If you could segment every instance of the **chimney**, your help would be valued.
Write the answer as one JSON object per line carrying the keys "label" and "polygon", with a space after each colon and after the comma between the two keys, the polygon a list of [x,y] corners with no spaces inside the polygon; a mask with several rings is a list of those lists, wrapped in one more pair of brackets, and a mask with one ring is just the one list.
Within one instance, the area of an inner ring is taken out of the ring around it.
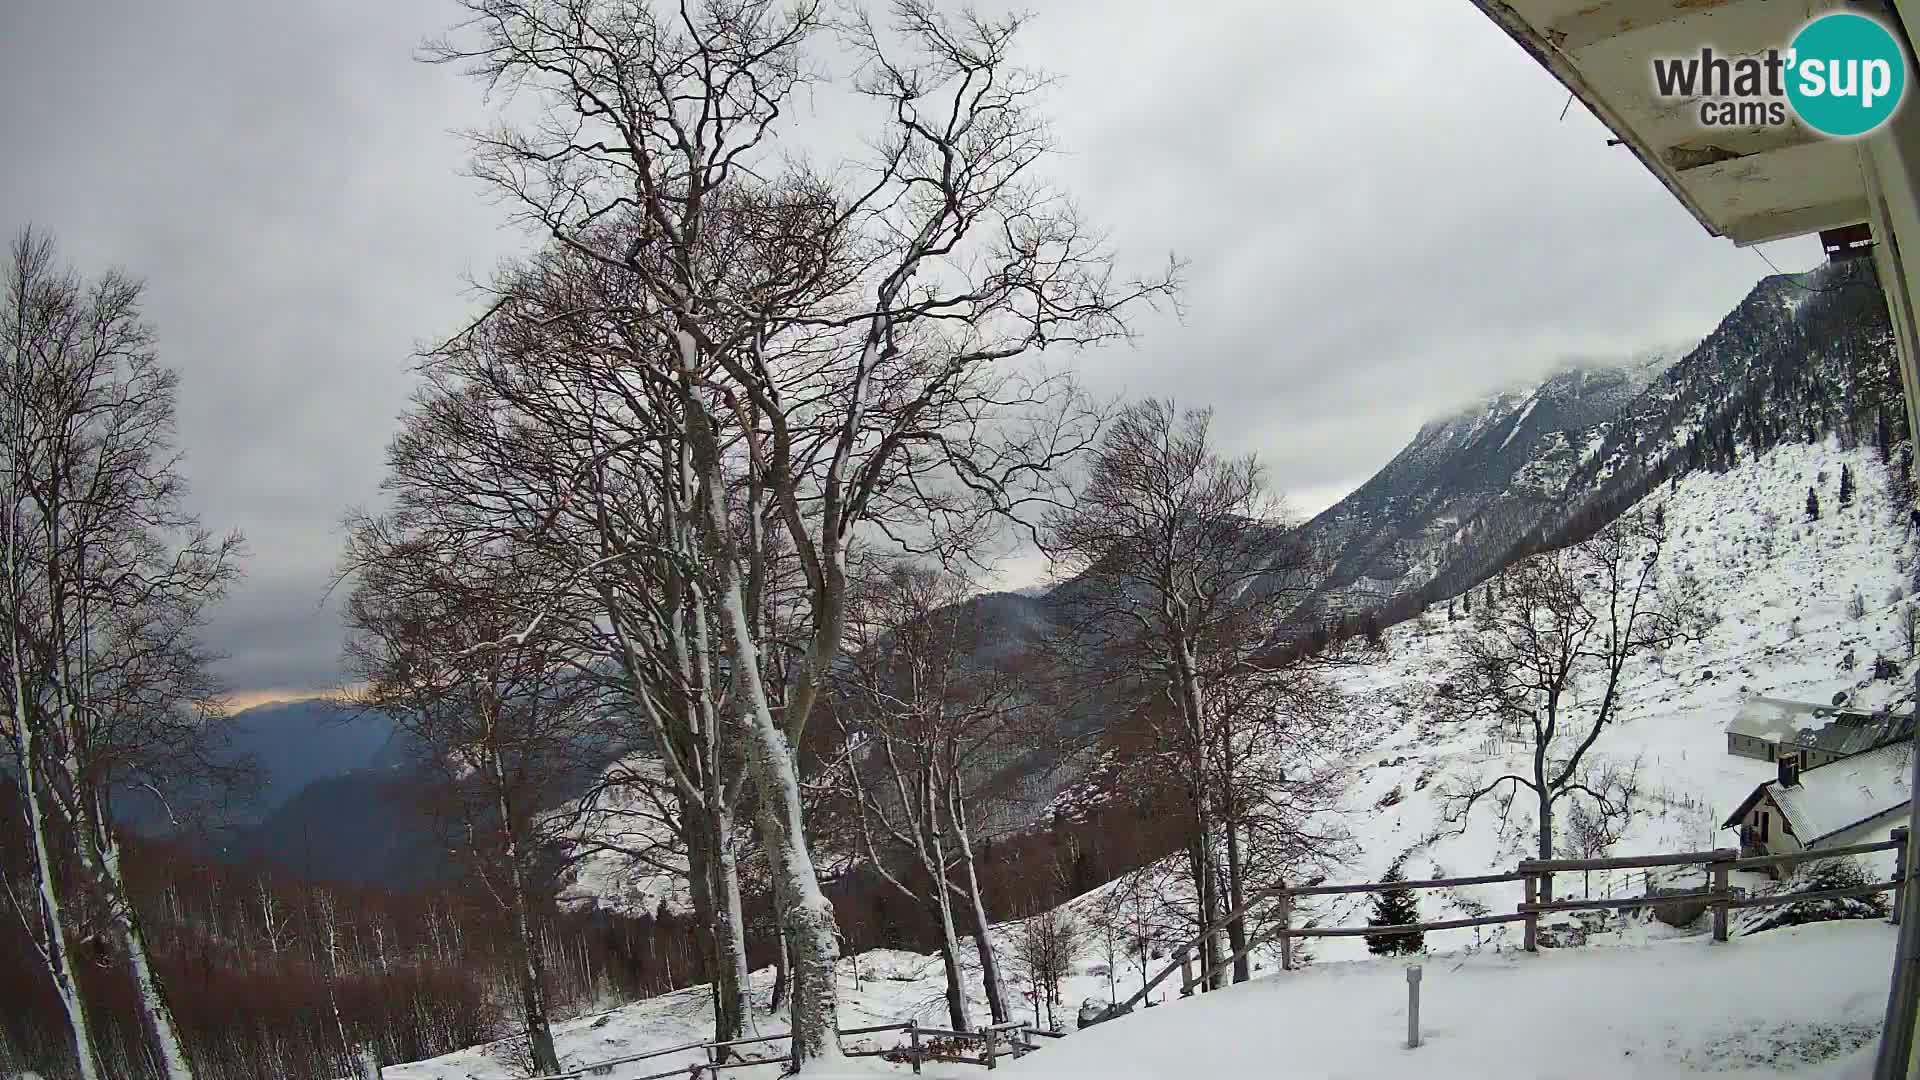
{"label": "chimney", "polygon": [[1801,771],[1800,755],[1796,753],[1781,753],[1778,757],[1778,784],[1784,788],[1790,788],[1798,785]]}

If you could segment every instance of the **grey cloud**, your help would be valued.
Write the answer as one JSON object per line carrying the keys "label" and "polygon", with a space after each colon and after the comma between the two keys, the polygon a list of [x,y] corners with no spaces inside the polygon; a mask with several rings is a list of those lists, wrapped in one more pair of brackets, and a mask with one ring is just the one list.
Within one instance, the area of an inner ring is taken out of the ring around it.
{"label": "grey cloud", "polygon": [[[1088,379],[1100,390],[1216,404],[1218,430],[1234,449],[1260,451],[1279,484],[1317,505],[1365,479],[1427,418],[1574,354],[1607,354],[1704,333],[1767,268],[1753,255],[1707,237],[1579,105],[1559,121],[1565,93],[1465,0],[1259,4],[1048,0],[1029,29],[1028,59],[1062,76],[1051,109],[1066,154],[1053,165],[1129,259],[1146,265],[1172,248],[1193,261],[1187,318],[1145,317],[1141,344],[1087,358]],[[0,225],[45,224],[85,268],[119,264],[145,275],[166,356],[184,372],[180,434],[198,505],[211,524],[244,528],[255,552],[248,579],[209,631],[237,690],[325,688],[338,680],[338,615],[320,609],[344,508],[376,500],[383,446],[409,387],[407,358],[416,342],[450,330],[471,307],[461,281],[524,243],[462,171],[466,150],[450,133],[485,116],[478,90],[451,71],[412,62],[413,47],[458,16],[450,2],[263,4],[234,0],[162,5],[121,2],[14,5],[0,41],[0,87],[14,106],[0,120],[9,158],[0,178]],[[1816,252],[1808,242],[1772,249],[1783,267],[1810,265]],[[837,128],[852,113],[824,99],[818,111]]]}

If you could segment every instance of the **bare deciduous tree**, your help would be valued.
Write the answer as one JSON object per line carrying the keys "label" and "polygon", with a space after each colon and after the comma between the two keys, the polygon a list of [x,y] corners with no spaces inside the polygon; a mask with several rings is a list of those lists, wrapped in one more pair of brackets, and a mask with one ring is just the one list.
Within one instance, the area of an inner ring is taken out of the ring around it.
{"label": "bare deciduous tree", "polygon": [[[1103,436],[1076,504],[1048,516],[1043,543],[1061,571],[1077,575],[1063,590],[1063,628],[1049,648],[1055,659],[1101,693],[1126,701],[1142,694],[1165,694],[1143,706],[1157,751],[1142,758],[1161,785],[1174,778],[1194,823],[1187,856],[1201,927],[1244,905],[1254,839],[1280,858],[1321,854],[1331,840],[1308,823],[1332,802],[1333,782],[1322,755],[1315,755],[1330,692],[1313,674],[1324,658],[1274,645],[1276,631],[1307,590],[1308,555],[1288,537],[1278,500],[1269,494],[1258,460],[1221,458],[1210,441],[1208,410],[1178,411],[1171,402],[1147,401],[1125,407]],[[1200,955],[1208,985],[1225,985],[1228,950],[1239,955],[1232,976],[1248,978],[1245,920],[1235,918],[1223,934],[1211,933]]]}
{"label": "bare deciduous tree", "polygon": [[564,641],[542,629],[571,621],[555,609],[574,601],[526,551],[439,542],[429,523],[416,518],[393,521],[363,518],[351,523],[346,562],[356,580],[347,603],[348,657],[365,688],[354,695],[363,706],[381,711],[425,749],[424,759],[444,770],[441,789],[474,856],[479,877],[513,925],[521,1011],[535,1068],[545,1074],[559,1071],[533,910],[535,882],[565,829],[565,819],[545,812],[564,785],[581,781],[608,752],[600,729],[597,687],[566,662]]}
{"label": "bare deciduous tree", "polygon": [[[919,544],[976,532],[991,515],[1012,512],[1080,438],[1057,418],[1080,402],[1070,383],[1002,364],[1046,344],[1078,345],[1124,336],[1123,307],[1170,293],[1171,276],[1119,283],[1105,248],[1034,168],[1050,147],[1031,100],[1042,84],[1009,59],[1019,20],[949,19],[921,0],[898,0],[887,30],[858,15],[846,29],[866,73],[858,89],[887,108],[878,161],[855,183],[777,163],[793,92],[811,78],[804,49],[825,24],[817,5],[701,4],[668,11],[610,0],[464,0],[472,16],[464,35],[430,50],[489,82],[538,92],[550,107],[539,122],[476,137],[476,171],[558,244],[631,279],[634,299],[615,312],[608,377],[674,398],[655,435],[683,447],[692,525],[705,549],[716,652],[726,658],[729,691],[794,970],[793,1024],[796,1063],[835,1054],[834,925],[805,836],[795,749],[827,684],[846,629],[849,547],[863,525]],[[771,549],[751,541],[763,521],[775,525],[803,580],[798,661],[784,686],[767,679],[770,638],[757,624],[751,594]]]}
{"label": "bare deciduous tree", "polygon": [[1575,797],[1590,799],[1603,817],[1624,815],[1635,787],[1630,774],[1613,767],[1590,768],[1586,757],[1603,731],[1618,719],[1622,675],[1631,662],[1667,646],[1680,636],[1678,621],[1663,600],[1656,579],[1665,536],[1656,514],[1643,507],[1630,510],[1587,539],[1560,549],[1531,555],[1502,573],[1504,603],[1496,610],[1484,607],[1472,631],[1456,636],[1457,665],[1450,705],[1461,716],[1486,719],[1506,729],[1520,727],[1529,748],[1529,768],[1446,791],[1451,816],[1462,821],[1480,799],[1499,790],[1525,789],[1535,795],[1537,856],[1553,858],[1555,806]]}
{"label": "bare deciduous tree", "polygon": [[1058,1030],[1057,1012],[1061,1005],[1061,990],[1064,979],[1073,973],[1080,945],[1081,929],[1076,918],[1064,909],[1055,908],[1029,918],[1022,925],[1015,943],[1019,961],[1035,993],[1036,1015],[1044,1005],[1047,1027]]}
{"label": "bare deciduous tree", "polygon": [[[13,244],[0,315],[6,350],[0,393],[4,447],[4,575],[0,603],[6,634],[4,744],[22,786],[33,850],[40,928],[35,944],[65,1007],[83,1078],[98,1076],[103,1063],[73,969],[79,917],[90,905],[101,911],[133,974],[139,1010],[163,1074],[174,1080],[194,1075],[128,891],[109,801],[115,788],[142,786],[164,800],[169,784],[208,762],[208,739],[219,714],[206,654],[194,637],[204,611],[236,576],[241,539],[213,535],[181,506],[185,489],[172,439],[177,375],[159,362],[141,308],[142,283],[116,272],[88,281],[57,265],[51,240],[28,230]],[[94,905],[79,904],[68,883],[91,894]]]}
{"label": "bare deciduous tree", "polygon": [[981,802],[983,789],[1023,740],[1032,705],[1010,673],[991,662],[969,662],[984,649],[976,611],[963,581],[931,567],[905,562],[882,563],[855,591],[850,618],[851,651],[835,702],[835,716],[848,749],[845,778],[859,822],[858,831],[869,861],[895,889],[923,904],[941,928],[950,1018],[956,1030],[970,1030],[959,954],[955,901],[970,905],[982,974],[994,1022],[1006,1021],[1009,1012],[974,861],[972,827],[967,807]]}

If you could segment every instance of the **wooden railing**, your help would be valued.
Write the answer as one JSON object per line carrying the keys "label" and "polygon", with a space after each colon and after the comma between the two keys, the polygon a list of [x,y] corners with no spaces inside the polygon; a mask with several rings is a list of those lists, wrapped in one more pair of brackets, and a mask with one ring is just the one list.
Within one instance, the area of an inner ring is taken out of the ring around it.
{"label": "wooden railing", "polygon": [[[1245,945],[1220,964],[1228,967],[1255,949],[1279,941],[1283,970],[1294,968],[1293,940],[1316,937],[1386,936],[1399,932],[1425,932],[1524,922],[1523,949],[1538,952],[1541,914],[1587,910],[1631,910],[1702,901],[1711,909],[1713,941],[1728,941],[1731,910],[1893,892],[1892,916],[1896,924],[1908,874],[1906,828],[1895,829],[1890,840],[1776,855],[1742,857],[1736,849],[1585,859],[1524,860],[1511,872],[1447,878],[1292,887],[1280,885],[1254,891],[1243,905],[1219,918],[1173,952],[1170,963],[1114,1011],[1128,1010],[1189,961],[1204,940],[1271,903],[1275,925],[1248,937]],[[1525,896],[1514,912],[1383,926],[1293,927],[1294,903],[1300,897],[1462,887],[1523,881]],[[1732,871],[1786,867],[1809,861],[1890,851],[1896,851],[1896,871],[1891,879],[1844,888],[1734,897],[1728,880]],[[1710,873],[1710,886],[1701,890],[1628,898],[1552,899],[1555,873],[1704,865]],[[1183,982],[1183,994],[1205,978]]]}
{"label": "wooden railing", "polygon": [[[977,1065],[993,1071],[1003,1057],[1017,1058],[1038,1048],[1035,1037],[1061,1038],[1064,1033],[1041,1030],[1021,1021],[1008,1021],[967,1032],[922,1026],[910,1021],[837,1030],[840,1038],[896,1032],[904,1033],[905,1041],[897,1046],[863,1050],[841,1050],[845,1057],[885,1057],[908,1062],[914,1074],[921,1073],[924,1062],[933,1061]],[[720,1052],[737,1047],[791,1040],[790,1031],[728,1040],[685,1043],[579,1066],[568,1071],[529,1078],[533,1080],[584,1080],[588,1078],[614,1078],[615,1069],[685,1052],[703,1051],[709,1060],[680,1065],[663,1071],[621,1076],[616,1080],[665,1080],[670,1077],[696,1078],[714,1076],[726,1070],[781,1063],[787,1058],[728,1058]],[[956,1042],[973,1041],[981,1044],[978,1055],[957,1054],[939,1048],[940,1041]]]}

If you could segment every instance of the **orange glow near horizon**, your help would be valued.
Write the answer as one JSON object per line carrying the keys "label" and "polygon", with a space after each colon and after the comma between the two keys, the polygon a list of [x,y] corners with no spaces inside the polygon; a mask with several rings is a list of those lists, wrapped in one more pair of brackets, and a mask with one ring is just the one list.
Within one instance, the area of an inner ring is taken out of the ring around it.
{"label": "orange glow near horizon", "polygon": [[224,703],[229,710],[238,711],[266,704],[282,703],[315,700],[340,696],[351,691],[355,687],[343,686],[323,690],[307,689],[262,689],[237,692],[224,697]]}

